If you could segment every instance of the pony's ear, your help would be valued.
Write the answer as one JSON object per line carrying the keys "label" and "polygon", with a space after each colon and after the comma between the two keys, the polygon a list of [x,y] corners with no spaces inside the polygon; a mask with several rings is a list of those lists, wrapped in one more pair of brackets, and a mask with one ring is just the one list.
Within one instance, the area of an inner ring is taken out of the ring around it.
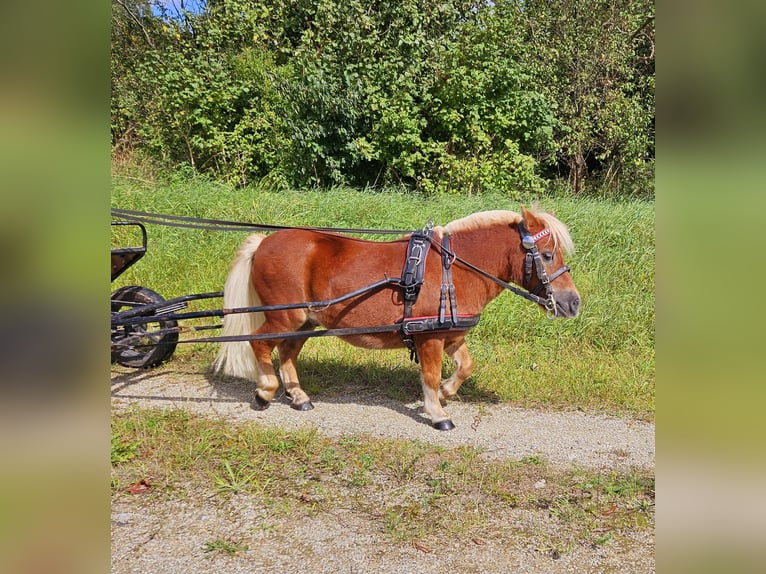
{"label": "pony's ear", "polygon": [[521,208],[522,219],[528,230],[531,223],[537,220],[532,213],[528,211],[526,207],[522,205]]}

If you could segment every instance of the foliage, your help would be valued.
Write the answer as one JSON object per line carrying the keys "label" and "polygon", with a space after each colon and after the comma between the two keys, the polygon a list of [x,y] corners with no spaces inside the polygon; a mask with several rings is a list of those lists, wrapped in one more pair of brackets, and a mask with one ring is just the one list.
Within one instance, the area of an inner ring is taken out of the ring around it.
{"label": "foliage", "polygon": [[[588,172],[595,172],[608,186],[622,189],[627,193],[648,196],[653,189],[654,128],[654,4],[647,0],[564,0],[555,2],[533,0],[525,2],[526,42],[531,49],[524,54],[537,76],[533,84],[551,101],[556,102],[559,122],[554,136],[559,148],[550,159],[555,167],[562,166],[567,171],[569,183],[577,194],[583,190]],[[653,186],[650,191],[638,186]]]}
{"label": "foliage", "polygon": [[116,152],[141,148],[175,167],[184,164],[241,186],[264,178],[278,188],[311,186],[396,184],[430,193],[500,191],[512,195],[528,190],[540,190],[559,164],[586,167],[590,161],[611,187],[650,185],[653,156],[653,53],[646,55],[654,28],[640,25],[654,10],[646,0],[595,3],[595,9],[586,9],[580,0],[476,3],[465,0],[404,0],[400,2],[313,0],[208,0],[198,12],[179,10],[171,14],[156,0],[113,0],[112,71],[112,142]]}

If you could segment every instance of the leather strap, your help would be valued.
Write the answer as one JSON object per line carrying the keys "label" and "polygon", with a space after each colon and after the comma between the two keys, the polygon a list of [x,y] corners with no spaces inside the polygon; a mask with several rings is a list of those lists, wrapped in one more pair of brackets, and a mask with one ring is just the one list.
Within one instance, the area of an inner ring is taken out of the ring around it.
{"label": "leather strap", "polygon": [[[411,314],[424,280],[426,258],[433,239],[433,224],[429,221],[422,232],[412,233],[402,274],[402,282],[404,301],[404,308],[400,334],[403,342],[410,352],[410,359],[419,364],[417,350],[411,334],[448,330],[460,330],[472,328],[480,321],[480,315],[459,315],[451,269],[456,257],[450,250],[450,237],[448,233],[441,237],[442,278],[438,316],[412,318]],[[450,316],[447,318],[447,307],[449,301]]]}
{"label": "leather strap", "polygon": [[[411,316],[413,307],[417,299],[424,280],[427,257],[430,250],[433,237],[433,223],[429,220],[422,231],[413,232],[410,238],[401,277],[401,284],[403,292],[404,306],[401,324]],[[414,341],[411,336],[402,329],[400,333],[403,342],[410,352],[410,359],[419,362]]]}
{"label": "leather strap", "polygon": [[450,319],[446,321],[442,321],[439,317],[416,317],[405,319],[402,323],[402,332],[407,335],[414,333],[419,333],[454,330],[466,330],[475,327],[481,319],[481,314],[475,315],[457,315],[454,320]]}

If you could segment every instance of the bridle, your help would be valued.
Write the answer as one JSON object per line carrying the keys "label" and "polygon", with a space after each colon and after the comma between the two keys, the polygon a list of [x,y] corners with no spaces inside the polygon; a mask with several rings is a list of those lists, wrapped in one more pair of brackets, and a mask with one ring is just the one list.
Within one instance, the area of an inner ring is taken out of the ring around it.
{"label": "bridle", "polygon": [[[522,283],[523,289],[504,281],[466,261],[450,250],[442,243],[441,248],[453,261],[458,261],[470,269],[506,289],[544,307],[548,318],[554,318],[557,314],[555,300],[551,283],[565,273],[570,272],[570,266],[563,265],[549,276],[546,272],[536,243],[551,234],[550,229],[546,228],[532,236],[526,228],[522,219],[517,226],[521,237],[521,244],[525,251],[524,274]],[[533,265],[536,271],[539,282],[538,286],[533,290],[528,289],[532,276]],[[545,297],[540,296],[540,290],[545,290]]]}
{"label": "bridle", "polygon": [[531,293],[538,296],[541,290],[545,289],[545,302],[544,306],[549,313],[552,312],[554,317],[556,313],[555,308],[555,302],[551,285],[553,281],[563,274],[570,271],[570,266],[563,265],[549,276],[546,272],[537,246],[537,242],[551,234],[550,229],[546,228],[531,236],[526,228],[523,219],[518,224],[522,245],[526,251],[525,255],[524,274],[523,284],[525,287],[529,285],[532,277],[532,269],[533,263],[536,268],[539,284]]}

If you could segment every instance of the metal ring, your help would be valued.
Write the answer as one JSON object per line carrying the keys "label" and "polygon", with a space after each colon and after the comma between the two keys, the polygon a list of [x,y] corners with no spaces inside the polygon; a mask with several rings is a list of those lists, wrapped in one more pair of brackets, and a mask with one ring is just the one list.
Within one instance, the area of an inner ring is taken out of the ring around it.
{"label": "metal ring", "polygon": [[554,319],[557,315],[556,308],[556,304],[552,294],[549,294],[548,298],[545,303],[546,313],[546,317],[549,319]]}
{"label": "metal ring", "polygon": [[557,316],[555,309],[551,310],[550,309],[546,311],[546,318],[552,320],[556,318]]}

